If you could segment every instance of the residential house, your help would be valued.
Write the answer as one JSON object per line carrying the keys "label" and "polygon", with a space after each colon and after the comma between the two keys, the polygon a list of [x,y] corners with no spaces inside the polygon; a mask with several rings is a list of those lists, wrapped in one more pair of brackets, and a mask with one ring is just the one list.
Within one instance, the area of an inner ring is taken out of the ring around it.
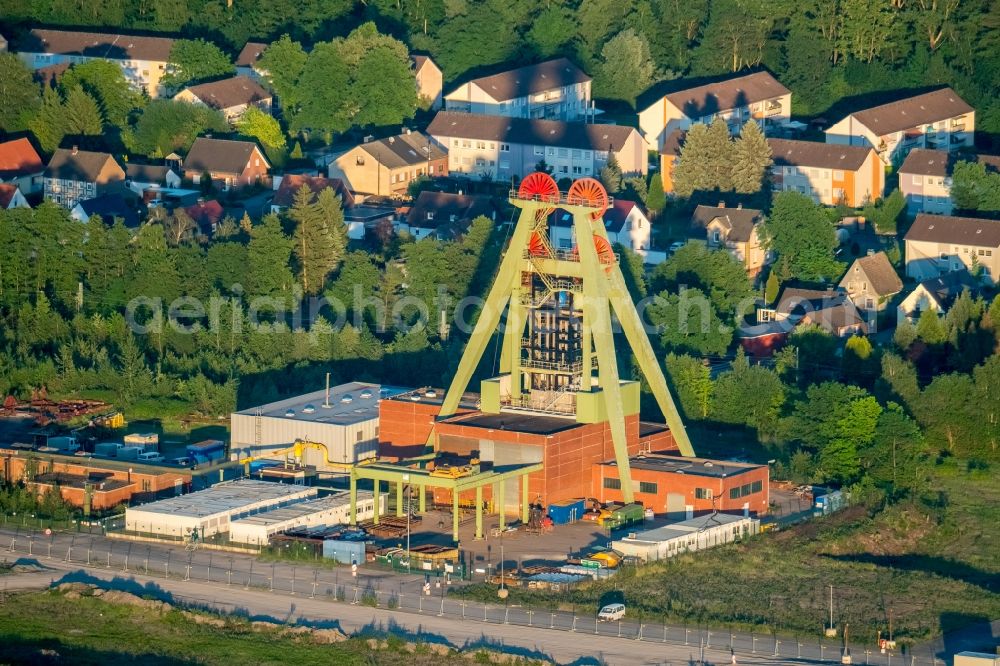
{"label": "residential house", "polygon": [[[664,251],[652,248],[652,232],[650,220],[637,202],[616,198],[604,213],[603,220],[609,243],[619,244],[639,254],[646,265],[654,265],[666,260],[666,255]],[[572,215],[562,210],[557,210],[550,215],[549,224],[549,242],[554,250],[569,250],[575,247],[577,243]]]}
{"label": "residential house", "polygon": [[680,90],[646,100],[647,104],[639,111],[639,127],[650,146],[660,148],[675,129],[685,130],[695,123],[710,123],[718,116],[726,120],[732,134],[737,134],[742,126],[751,119],[757,120],[767,134],[769,127],[784,125],[791,119],[791,92],[766,71],[761,71]]}
{"label": "residential house", "polygon": [[1000,172],[1000,156],[984,155],[961,157],[953,152],[915,148],[909,152],[898,171],[900,190],[906,198],[908,214],[914,215],[921,213],[933,213],[949,215],[954,211],[954,205],[951,196],[952,176],[954,165],[961,159],[975,160],[986,167],[988,171]]}
{"label": "residential house", "polygon": [[726,250],[738,261],[742,264],[750,277],[755,278],[769,261],[769,255],[763,245],[762,226],[764,219],[762,211],[755,209],[743,208],[741,204],[734,208],[728,207],[722,202],[717,206],[698,205],[691,218],[691,227],[699,239],[704,240],[710,248]]}
{"label": "residential house", "polygon": [[591,100],[591,78],[572,62],[563,57],[475,79],[461,85],[444,97],[445,110],[503,116],[514,118],[572,121],[586,116]]}
{"label": "residential house", "polygon": [[61,62],[34,70],[33,75],[34,80],[41,85],[43,91],[48,88],[57,88],[62,77],[72,64],[68,62]]}
{"label": "residential house", "polygon": [[155,165],[132,163],[126,165],[125,174],[126,172],[125,185],[139,197],[145,198],[145,194],[149,189],[172,188],[179,188],[182,183],[181,177],[169,167],[164,165]]}
{"label": "residential house", "polygon": [[437,114],[426,131],[441,145],[447,147],[450,172],[509,182],[512,178],[522,178],[535,171],[538,164],[544,161],[555,179],[597,176],[613,154],[625,175],[644,175],[648,172],[647,144],[635,128],[625,126],[524,119],[443,111]]}
{"label": "residential house", "polygon": [[7,210],[18,208],[30,208],[30,205],[17,184],[3,183],[0,186],[0,209]]}
{"label": "residential house", "polygon": [[935,91],[852,113],[825,131],[827,143],[874,147],[885,164],[899,164],[912,148],[940,149],[950,151],[973,146],[976,112],[949,87]]}
{"label": "residential house", "polygon": [[258,62],[268,45],[264,43],[256,42],[247,42],[238,55],[235,63],[236,69],[238,75],[248,77],[260,81],[263,77],[265,73],[258,66]]}
{"label": "residential house", "polygon": [[31,143],[27,138],[19,138],[0,142],[0,183],[15,185],[24,195],[31,195],[41,191],[43,187],[43,174],[45,167],[40,156]]}
{"label": "residential house", "polygon": [[271,114],[272,95],[253,79],[245,76],[236,76],[224,79],[187,87],[174,96],[175,100],[204,105],[221,112],[230,123],[235,123],[251,105]]}
{"label": "residential house", "polygon": [[122,193],[127,190],[124,185],[125,172],[110,153],[86,151],[74,147],[70,149],[57,149],[50,160],[43,174],[43,189],[45,198],[70,209],[83,200],[91,199],[105,194]]}
{"label": "residential house", "polygon": [[120,219],[125,227],[129,229],[135,229],[139,227],[140,221],[136,209],[119,193],[110,193],[77,202],[70,210],[70,216],[74,219],[86,223],[96,216],[102,219],[104,223],[110,226]]}
{"label": "residential house", "polygon": [[887,256],[885,252],[872,252],[866,256],[855,259],[840,282],[839,287],[846,292],[848,296],[858,308],[870,313],[884,310],[891,298],[902,291],[903,284]]}
{"label": "residential house", "polygon": [[947,313],[953,303],[966,289],[975,297],[981,291],[981,284],[967,270],[957,270],[918,283],[909,294],[907,294],[897,307],[897,322],[909,321],[914,324],[919,318],[921,313],[926,310],[931,310],[943,315]]}
{"label": "residential house", "polygon": [[793,191],[805,193],[818,203],[831,206],[842,204],[852,207],[858,207],[883,196],[885,184],[884,167],[874,150],[868,147],[829,144],[797,140],[777,139],[767,139],[772,152],[771,178],[774,192]]}
{"label": "residential house", "polygon": [[981,268],[983,280],[994,284],[1000,274],[1000,220],[925,214],[918,214],[904,239],[905,244],[906,276],[922,281],[940,276],[956,270],[968,270],[974,274]]}
{"label": "residential house", "polygon": [[428,104],[429,108],[436,111],[442,107],[443,79],[442,71],[428,55],[412,55],[411,60],[415,77],[418,95]]}
{"label": "residential house", "polygon": [[159,83],[167,71],[170,53],[175,40],[169,38],[68,30],[53,30],[36,28],[32,30],[22,42],[18,53],[27,66],[34,70],[62,63],[76,64],[93,59],[109,60],[119,65],[128,81],[137,88],[145,91],[153,98],[165,95],[167,90]]}
{"label": "residential house", "polygon": [[198,185],[206,173],[214,183],[226,190],[260,184],[269,184],[269,162],[257,144],[251,141],[229,140],[199,137],[193,144],[183,162],[183,176]]}
{"label": "residential house", "polygon": [[448,175],[447,153],[424,133],[407,131],[399,135],[379,140],[367,141],[343,153],[329,164],[329,177],[342,179],[352,192],[369,195],[388,196],[406,196],[409,184],[422,176],[443,177]]}
{"label": "residential house", "polygon": [[356,240],[363,239],[369,230],[373,231],[381,238],[387,238],[396,227],[397,209],[391,206],[361,204],[344,209],[344,219],[348,229],[348,238]]}
{"label": "residential house", "polygon": [[769,323],[775,332],[780,331],[789,332],[797,326],[815,325],[827,332],[838,337],[847,337],[857,334],[867,334],[868,327],[861,314],[845,292],[831,289],[819,290],[786,287],[774,308],[761,308],[757,310],[758,328],[762,329]]}
{"label": "residential house", "polygon": [[400,230],[406,231],[418,240],[431,235],[444,239],[452,239],[463,235],[468,229],[472,221],[479,216],[495,219],[497,210],[490,196],[481,195],[471,195],[440,192],[423,191],[418,196],[407,214],[405,228],[400,224]]}
{"label": "residential house", "polygon": [[673,179],[675,170],[680,161],[681,152],[686,134],[685,130],[677,129],[673,129],[664,141],[660,150],[661,182],[665,193],[669,195],[673,193],[674,189]]}
{"label": "residential house", "polygon": [[225,210],[218,200],[213,199],[209,200],[200,200],[195,204],[184,208],[185,213],[194,221],[198,228],[198,233],[207,237],[211,237],[215,232],[219,224],[223,219],[225,215]]}
{"label": "residential house", "polygon": [[345,210],[355,205],[355,199],[342,180],[323,177],[294,174],[288,174],[275,178],[275,193],[271,202],[271,213],[280,213],[292,206],[297,192],[304,186],[308,187],[314,194],[312,201],[323,189],[332,188],[334,192],[341,200],[342,205]]}

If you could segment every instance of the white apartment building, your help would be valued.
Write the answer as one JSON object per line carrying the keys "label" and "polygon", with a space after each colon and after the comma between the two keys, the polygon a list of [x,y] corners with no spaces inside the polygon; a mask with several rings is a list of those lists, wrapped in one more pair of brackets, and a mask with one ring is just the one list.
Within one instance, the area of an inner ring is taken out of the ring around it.
{"label": "white apartment building", "polygon": [[166,91],[159,82],[167,70],[170,53],[175,41],[170,38],[126,35],[122,34],[62,30],[32,29],[18,54],[26,65],[34,70],[62,63],[74,64],[94,59],[105,59],[119,64],[127,80],[137,88],[144,90],[153,98],[165,95]]}
{"label": "white apartment building", "polygon": [[942,215],[918,214],[913,224],[905,236],[906,275],[918,281],[923,281],[941,276],[954,271],[973,271],[976,266],[981,267],[983,280],[994,284],[1000,272],[1000,220],[983,219]]}
{"label": "white apartment building", "polygon": [[675,130],[686,130],[695,123],[710,123],[718,116],[723,118],[730,127],[730,132],[735,135],[748,120],[753,119],[760,123],[766,134],[769,126],[786,124],[790,120],[791,110],[791,92],[766,71],[762,71],[678,91],[664,95],[654,100],[639,112],[639,125],[643,135],[652,147],[660,149],[668,135]]}
{"label": "white apartment building", "polygon": [[427,129],[427,133],[448,152],[448,171],[498,180],[509,181],[511,177],[522,178],[535,171],[538,164],[544,162],[555,178],[597,176],[613,154],[625,175],[645,175],[648,170],[646,142],[634,127],[524,119],[443,111],[438,113]]}
{"label": "white apartment building", "polygon": [[975,110],[949,87],[935,91],[852,113],[825,131],[827,143],[874,147],[885,164],[899,164],[909,151],[915,148],[925,148],[951,151],[973,146],[975,123]]}
{"label": "white apartment building", "polygon": [[445,110],[504,116],[515,118],[571,121],[585,116],[591,101],[591,78],[567,58],[560,58],[472,80],[461,85],[444,97]]}

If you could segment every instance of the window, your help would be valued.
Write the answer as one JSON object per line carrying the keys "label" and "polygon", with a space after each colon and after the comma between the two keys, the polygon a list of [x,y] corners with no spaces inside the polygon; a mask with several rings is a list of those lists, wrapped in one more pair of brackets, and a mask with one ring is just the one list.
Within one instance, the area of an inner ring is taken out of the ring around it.
{"label": "window", "polygon": [[621,483],[620,479],[616,478],[605,478],[603,481],[603,487],[606,489],[621,489]]}
{"label": "window", "polygon": [[544,154],[544,147],[542,146],[534,146],[534,155],[539,156],[545,155]]}
{"label": "window", "polygon": [[596,159],[600,161],[607,161],[608,157],[608,151],[597,151],[596,154]]}
{"label": "window", "polygon": [[500,151],[503,152],[509,152],[510,148],[509,144],[504,143],[500,143]]}
{"label": "window", "polygon": [[358,442],[362,441],[363,437],[363,431],[359,430],[358,430],[356,434],[356,441]]}
{"label": "window", "polygon": [[656,494],[658,490],[658,485],[654,482],[644,482],[640,481],[639,486],[639,492],[641,493]]}
{"label": "window", "polygon": [[739,499],[741,495],[740,494],[740,488],[737,487],[735,488],[730,489],[729,495],[730,499]]}
{"label": "window", "polygon": [[922,183],[922,177],[919,175],[913,175],[912,178],[912,184],[917,185],[923,184]]}
{"label": "window", "polygon": [[505,160],[501,160],[499,164],[500,169],[509,169],[509,161]]}
{"label": "window", "polygon": [[762,491],[762,481],[754,481],[751,485],[751,493],[756,493]]}
{"label": "window", "polygon": [[548,156],[554,156],[556,153],[555,148],[549,147],[546,152]]}
{"label": "window", "polygon": [[567,157],[568,155],[568,149],[563,148],[559,148],[561,149],[558,149],[558,156],[561,157]]}
{"label": "window", "polygon": [[485,150],[486,148],[486,143],[484,142],[477,142],[477,146],[476,144],[477,149],[481,150]]}
{"label": "window", "polygon": [[463,140],[462,143],[462,147],[465,148],[471,148],[471,141],[467,140]]}
{"label": "window", "polygon": [[844,178],[844,172],[841,170],[834,170],[833,173],[833,179],[836,180],[843,180]]}
{"label": "window", "polygon": [[496,144],[492,142],[491,141],[488,145],[490,150],[495,150],[496,148]]}
{"label": "window", "polygon": [[432,212],[427,212],[426,214],[426,218],[428,221],[432,221],[434,218],[434,213]]}
{"label": "window", "polygon": [[713,234],[713,242],[715,243],[719,243],[720,241],[720,231],[714,229]]}
{"label": "window", "polygon": [[695,499],[707,499],[709,500],[713,498],[713,493],[711,489],[707,488],[695,488]]}
{"label": "window", "polygon": [[453,139],[452,144],[455,147],[459,147],[460,143],[458,139]]}

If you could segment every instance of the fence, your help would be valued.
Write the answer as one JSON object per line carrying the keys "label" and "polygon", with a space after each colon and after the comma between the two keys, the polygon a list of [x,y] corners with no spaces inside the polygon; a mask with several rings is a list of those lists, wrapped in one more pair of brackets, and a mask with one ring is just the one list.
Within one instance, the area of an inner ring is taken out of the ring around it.
{"label": "fence", "polygon": [[[99,536],[70,532],[47,534],[5,530],[0,535],[0,551],[5,557],[24,554],[40,559],[46,558],[84,567],[166,579],[201,582],[236,588],[263,590],[278,594],[298,595],[340,603],[378,607],[407,613],[430,614],[473,622],[522,626],[688,646],[693,649],[726,650],[735,654],[841,662],[840,644],[827,644],[815,638],[733,632],[722,629],[630,621],[599,623],[593,614],[515,606],[498,599],[496,605],[459,599],[447,595],[453,579],[425,580],[422,570],[412,576],[372,575],[372,569],[357,567],[320,568],[288,562],[263,563],[245,555],[203,551],[185,551],[163,545],[117,542]],[[919,654],[882,654],[872,646],[852,646],[854,662],[878,666],[892,666],[893,660],[900,666],[944,666],[933,650],[925,649]]]}

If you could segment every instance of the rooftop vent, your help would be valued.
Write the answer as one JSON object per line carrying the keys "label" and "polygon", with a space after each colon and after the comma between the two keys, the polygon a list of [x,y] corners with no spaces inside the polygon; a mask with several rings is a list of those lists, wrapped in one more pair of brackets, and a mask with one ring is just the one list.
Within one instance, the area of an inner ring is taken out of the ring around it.
{"label": "rooftop vent", "polygon": [[410,396],[410,400],[413,401],[419,401],[421,400],[421,396],[415,393],[411,395]]}
{"label": "rooftop vent", "polygon": [[713,463],[708,461],[707,461],[703,463],[705,467],[713,467]]}
{"label": "rooftop vent", "polygon": [[431,398],[436,398],[438,393],[434,390],[428,390],[424,392],[424,397]]}
{"label": "rooftop vent", "polygon": [[374,394],[370,391],[366,390],[360,393],[360,397],[363,399],[370,399],[373,395]]}
{"label": "rooftop vent", "polygon": [[307,414],[311,414],[315,412],[316,410],[315,406],[311,404],[307,404],[303,409],[303,413]]}
{"label": "rooftop vent", "polygon": [[340,402],[343,403],[351,403],[353,400],[353,396],[350,394],[346,394],[341,398]]}
{"label": "rooftop vent", "polygon": [[290,409],[285,412],[285,417],[287,417],[291,418],[295,416],[295,411],[291,409]]}

